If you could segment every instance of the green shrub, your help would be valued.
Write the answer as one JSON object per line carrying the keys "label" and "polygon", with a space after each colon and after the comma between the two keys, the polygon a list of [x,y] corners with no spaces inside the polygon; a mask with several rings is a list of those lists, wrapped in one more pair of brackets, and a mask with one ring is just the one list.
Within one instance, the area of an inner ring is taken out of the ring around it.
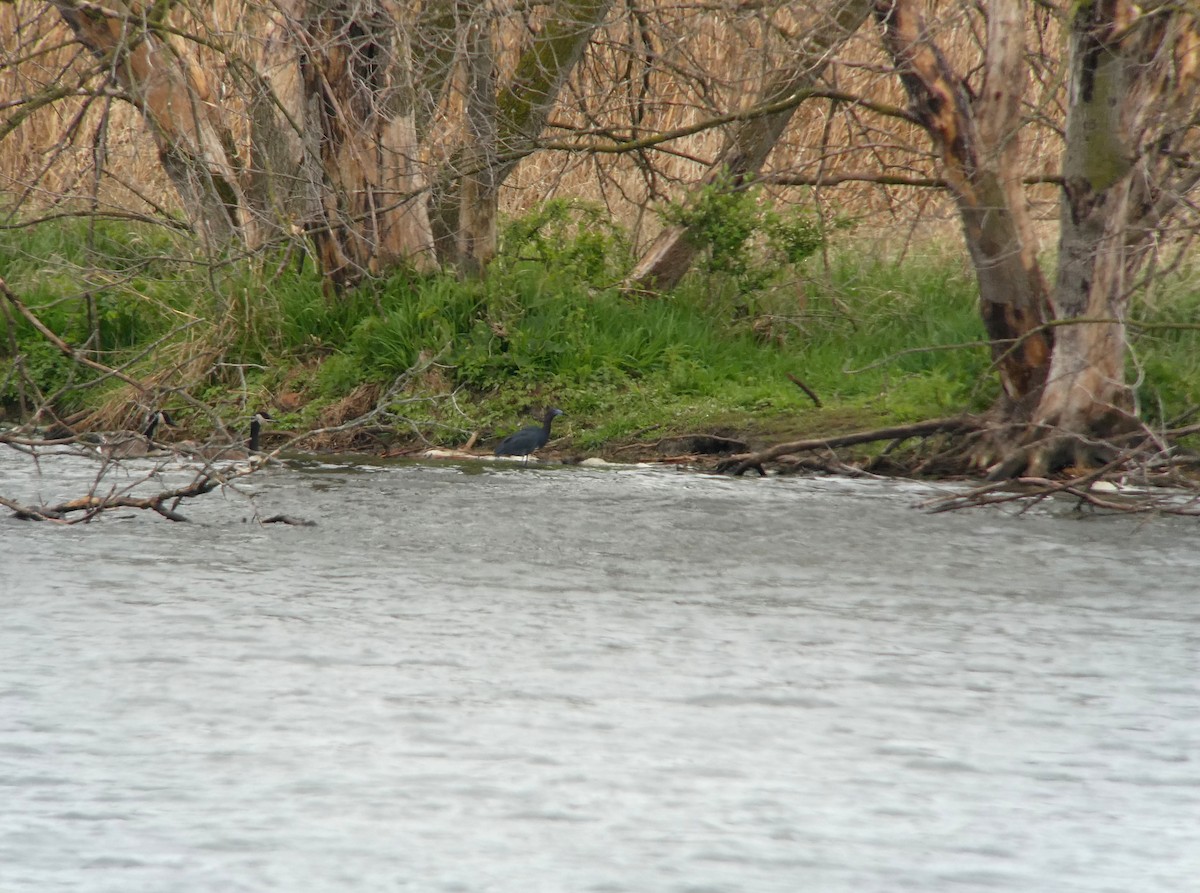
{"label": "green shrub", "polygon": [[[668,204],[661,212],[666,223],[687,228],[688,238],[702,253],[697,271],[708,279],[729,280],[739,294],[760,291],[822,248],[824,238],[819,221],[799,207],[777,210],[764,198],[760,187],[735,187],[725,177],[691,194],[684,201]],[[838,220],[836,227],[843,230],[850,224]]]}

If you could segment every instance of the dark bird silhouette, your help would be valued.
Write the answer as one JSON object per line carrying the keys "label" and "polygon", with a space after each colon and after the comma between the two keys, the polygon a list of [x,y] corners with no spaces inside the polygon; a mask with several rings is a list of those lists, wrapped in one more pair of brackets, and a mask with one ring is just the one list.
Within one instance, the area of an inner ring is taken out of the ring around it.
{"label": "dark bird silhouette", "polygon": [[519,456],[527,456],[547,443],[550,437],[551,427],[554,418],[563,414],[562,410],[555,408],[548,408],[545,412],[542,426],[530,426],[522,429],[506,437],[495,449],[495,455],[500,456],[508,455]]}
{"label": "dark bird silhouette", "polygon": [[168,414],[162,410],[157,410],[152,414],[146,427],[142,433],[127,432],[104,438],[97,449],[101,454],[115,458],[128,458],[148,456],[159,451],[159,447],[155,443],[153,438],[159,425],[172,426],[173,422]]}
{"label": "dark bird silhouette", "polygon": [[251,458],[260,451],[260,442],[262,427],[265,422],[273,421],[272,417],[264,411],[257,411],[252,418],[249,427],[249,438],[244,446],[237,444],[179,445],[182,450],[200,458],[212,460],[231,460]]}

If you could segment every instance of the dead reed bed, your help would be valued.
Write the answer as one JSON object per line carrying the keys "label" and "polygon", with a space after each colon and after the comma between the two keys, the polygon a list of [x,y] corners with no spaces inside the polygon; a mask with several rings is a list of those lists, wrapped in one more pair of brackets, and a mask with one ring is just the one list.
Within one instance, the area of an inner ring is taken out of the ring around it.
{"label": "dead reed bed", "polygon": [[[521,163],[503,190],[503,210],[519,213],[553,196],[566,195],[600,203],[644,240],[658,227],[653,204],[679,195],[715,161],[725,138],[724,128],[705,129],[639,152],[608,152],[614,143],[686,129],[751,106],[766,79],[792,63],[795,43],[829,7],[827,2],[747,4],[656,0],[636,5],[617,4],[561,95],[544,137],[561,148],[532,154]],[[143,118],[95,75],[96,60],[81,49],[50,3],[21,0],[0,7],[0,201],[9,215],[28,219],[55,207],[152,216],[176,211],[180,199],[165,174]],[[774,197],[861,220],[863,226],[912,231],[923,226],[942,227],[955,218],[943,193],[901,184],[937,179],[938,167],[926,135],[900,116],[881,114],[879,109],[903,109],[905,96],[882,53],[875,30],[869,24],[841,47],[824,80],[830,95],[868,98],[876,110],[839,98],[812,99],[801,105],[763,173]],[[247,135],[246,71],[262,60],[265,42],[276,38],[269,7],[253,0],[220,0],[211,4],[177,3],[170,19],[177,51],[194,59],[239,139]],[[1052,79],[1050,61],[1059,50],[1052,21],[1031,12],[1031,48],[1037,53],[1029,107],[1032,124],[1024,133],[1029,177],[1056,170],[1061,86]],[[956,2],[934,2],[929,12],[934,34],[960,71],[979,53],[975,14]],[[530,33],[545,24],[517,3],[498,3],[498,73],[503,79]],[[430,166],[444,159],[460,126],[453,79],[422,151]],[[1035,212],[1049,219],[1054,193],[1051,187],[1035,195]]]}

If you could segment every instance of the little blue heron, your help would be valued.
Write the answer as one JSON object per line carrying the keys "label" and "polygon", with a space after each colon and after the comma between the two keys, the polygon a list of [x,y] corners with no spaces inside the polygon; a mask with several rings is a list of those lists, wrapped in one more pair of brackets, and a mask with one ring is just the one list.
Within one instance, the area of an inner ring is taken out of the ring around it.
{"label": "little blue heron", "polygon": [[527,456],[548,442],[554,418],[563,414],[562,410],[555,408],[550,408],[545,411],[542,425],[526,427],[506,437],[495,449],[495,455],[500,456],[508,455],[519,456]]}

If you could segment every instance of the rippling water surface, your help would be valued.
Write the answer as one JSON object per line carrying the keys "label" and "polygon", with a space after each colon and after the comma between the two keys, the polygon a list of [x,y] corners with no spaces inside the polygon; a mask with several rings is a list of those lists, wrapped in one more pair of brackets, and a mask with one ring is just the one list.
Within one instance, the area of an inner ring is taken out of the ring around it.
{"label": "rippling water surface", "polygon": [[[1200,871],[1200,532],[1193,522],[1074,519],[1069,511],[926,516],[910,507],[929,492],[909,485],[823,480],[729,480],[655,470],[409,466],[273,470],[240,494],[213,494],[186,509],[188,526],[133,512],[70,528],[0,519],[0,891],[520,891],[629,893],[744,891],[1196,891]],[[27,499],[75,496],[96,468],[75,458],[47,458],[37,479],[26,459],[0,453],[0,494]],[[316,519],[316,528],[245,523],[255,508]]]}

